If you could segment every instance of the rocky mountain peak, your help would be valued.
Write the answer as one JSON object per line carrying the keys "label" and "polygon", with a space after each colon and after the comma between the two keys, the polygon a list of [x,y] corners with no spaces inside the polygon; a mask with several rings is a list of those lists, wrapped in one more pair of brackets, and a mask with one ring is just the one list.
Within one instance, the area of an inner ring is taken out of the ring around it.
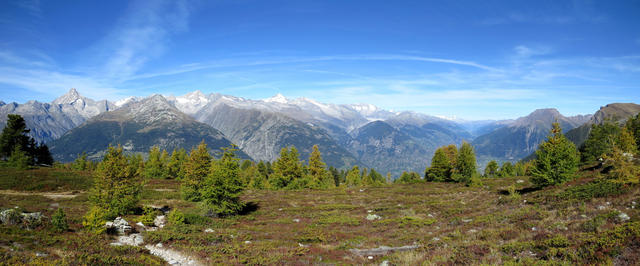
{"label": "rocky mountain peak", "polygon": [[556,109],[554,108],[546,108],[544,109],[538,109],[526,116],[518,118],[512,126],[520,127],[525,126],[525,127],[540,124],[548,124],[549,126],[554,122],[567,119]]}
{"label": "rocky mountain peak", "polygon": [[639,113],[640,111],[640,105],[632,103],[612,103],[600,108],[593,116],[590,122],[592,123],[599,124],[603,123],[606,119],[611,119],[615,121],[624,120]]}
{"label": "rocky mountain peak", "polygon": [[71,88],[67,93],[59,97],[52,102],[54,104],[72,104],[79,100],[81,100],[85,97],[83,97],[79,94],[75,88]]}

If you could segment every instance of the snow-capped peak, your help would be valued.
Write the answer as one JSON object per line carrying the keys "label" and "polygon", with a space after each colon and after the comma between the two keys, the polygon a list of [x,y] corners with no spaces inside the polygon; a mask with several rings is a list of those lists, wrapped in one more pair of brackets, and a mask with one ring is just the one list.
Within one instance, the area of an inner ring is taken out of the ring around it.
{"label": "snow-capped peak", "polygon": [[285,104],[289,102],[287,98],[281,94],[279,93],[278,92],[275,96],[262,100],[265,102],[279,103],[283,103]]}
{"label": "snow-capped peak", "polygon": [[117,108],[118,106],[118,108],[122,106],[132,102],[136,102],[140,100],[140,98],[138,97],[132,96],[130,97],[129,97],[119,100],[114,103]]}

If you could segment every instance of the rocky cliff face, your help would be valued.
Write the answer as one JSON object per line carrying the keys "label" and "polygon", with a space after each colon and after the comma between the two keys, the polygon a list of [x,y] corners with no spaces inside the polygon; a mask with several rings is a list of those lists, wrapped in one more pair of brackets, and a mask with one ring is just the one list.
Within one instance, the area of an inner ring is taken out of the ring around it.
{"label": "rocky cliff face", "polygon": [[[141,101],[129,103],[114,111],[103,113],[94,117],[50,144],[55,160],[66,161],[74,160],[79,153],[86,152],[92,160],[102,157],[108,146],[122,145],[125,151],[132,152],[146,153],[153,145],[171,151],[175,148],[184,148],[189,149],[197,145],[203,139],[213,153],[219,153],[221,148],[231,146],[231,142],[224,137],[219,131],[205,124],[196,121],[167,102],[165,98],[159,95],[155,95]],[[239,156],[246,158],[250,158],[240,151]]]}
{"label": "rocky cliff face", "polygon": [[397,176],[404,171],[415,171],[419,173],[423,172],[425,167],[432,157],[433,153],[428,150],[415,139],[407,134],[382,121],[374,121],[352,132],[353,138],[347,144],[351,152],[354,154],[366,165],[384,173],[389,172]]}

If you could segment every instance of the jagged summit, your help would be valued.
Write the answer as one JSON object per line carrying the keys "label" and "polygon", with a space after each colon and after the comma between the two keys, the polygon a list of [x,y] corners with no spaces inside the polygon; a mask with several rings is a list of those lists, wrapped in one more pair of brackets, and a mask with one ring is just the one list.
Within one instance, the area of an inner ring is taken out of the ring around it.
{"label": "jagged summit", "polygon": [[52,102],[52,104],[72,104],[79,100],[83,100],[84,97],[81,96],[75,88],[71,88],[67,93],[59,97]]}

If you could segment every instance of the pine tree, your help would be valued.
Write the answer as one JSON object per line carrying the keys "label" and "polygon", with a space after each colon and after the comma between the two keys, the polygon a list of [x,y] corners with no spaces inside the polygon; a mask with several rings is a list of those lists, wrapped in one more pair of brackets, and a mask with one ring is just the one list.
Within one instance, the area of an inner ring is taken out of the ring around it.
{"label": "pine tree", "polygon": [[563,183],[572,179],[578,170],[579,156],[574,144],[565,137],[562,133],[559,123],[554,123],[549,136],[546,141],[540,144],[536,153],[536,159],[531,174],[531,182],[540,187],[559,184]]}
{"label": "pine tree", "polygon": [[456,160],[456,166],[455,168],[456,172],[455,181],[459,182],[466,183],[470,182],[472,177],[476,176],[477,174],[475,153],[472,146],[468,142],[463,142],[458,152],[458,156]]}
{"label": "pine tree", "polygon": [[9,114],[7,122],[0,135],[0,159],[5,158],[9,158],[14,151],[16,146],[25,153],[29,151],[28,147],[30,139],[27,135],[30,131],[26,126],[25,120],[19,115],[15,114]]}
{"label": "pine tree", "polygon": [[336,187],[340,186],[341,180],[340,173],[337,169],[332,166],[329,169],[329,171],[332,177],[334,184]]}
{"label": "pine tree", "polygon": [[[153,146],[149,152],[149,156],[145,164],[144,176],[147,178],[164,178],[166,174],[164,160],[163,162],[162,154],[158,146]],[[166,153],[166,151],[163,152]]]}
{"label": "pine tree", "polygon": [[27,155],[27,153],[22,150],[19,145],[16,145],[8,160],[9,165],[14,168],[24,170],[29,168],[30,163],[30,159]]}
{"label": "pine tree", "polygon": [[515,176],[525,176],[526,174],[526,167],[524,163],[520,161],[516,163],[514,167],[514,172]]}
{"label": "pine tree", "polygon": [[431,182],[435,181],[436,182],[440,182],[445,181],[450,179],[452,166],[449,158],[446,151],[445,152],[445,147],[439,147],[435,152],[433,157],[431,161],[431,166],[425,170],[425,180]]}
{"label": "pine tree", "polygon": [[346,180],[345,184],[350,187],[360,186],[362,184],[361,175],[360,171],[358,166],[356,165],[348,172],[346,176]]}
{"label": "pine tree", "polygon": [[318,147],[318,145],[314,145],[310,154],[308,164],[309,174],[311,178],[311,184],[313,188],[320,188],[324,189],[336,186],[331,174],[326,170],[326,165],[322,159],[322,157]]}
{"label": "pine tree", "polygon": [[94,174],[94,186],[90,194],[90,199],[94,205],[106,211],[106,215],[111,218],[128,213],[128,211],[135,207],[140,198],[143,183],[139,173],[129,163],[126,157],[124,156],[122,147],[109,147],[106,154],[103,159],[99,164]]}
{"label": "pine tree", "polygon": [[487,177],[494,177],[497,175],[498,171],[498,163],[494,160],[493,160],[489,162],[485,168],[484,172],[484,176]]}
{"label": "pine tree", "polygon": [[82,154],[78,155],[78,156],[71,166],[72,169],[77,170],[84,171],[89,170],[89,162],[87,159],[87,155],[84,151]]}
{"label": "pine tree", "polygon": [[371,167],[369,174],[371,180],[373,181],[373,185],[381,185],[386,183],[386,181],[384,177],[374,169],[372,168]]}
{"label": "pine tree", "polygon": [[42,143],[42,144],[37,145],[35,152],[35,160],[38,164],[49,165],[53,165],[54,160],[49,150],[48,146]]}
{"label": "pine tree", "polygon": [[201,191],[203,201],[211,213],[217,216],[226,216],[236,214],[242,210],[245,204],[240,199],[240,195],[244,189],[242,182],[239,175],[240,171],[239,159],[235,157],[236,148],[232,147],[223,149],[223,154],[221,158],[212,162],[210,172],[205,179]]}
{"label": "pine tree", "polygon": [[190,155],[184,164],[184,170],[183,177],[181,181],[181,191],[184,199],[190,201],[201,201],[202,197],[200,193],[203,185],[203,180],[208,176],[211,166],[211,156],[207,149],[207,145],[202,141],[196,148],[191,151]]}

